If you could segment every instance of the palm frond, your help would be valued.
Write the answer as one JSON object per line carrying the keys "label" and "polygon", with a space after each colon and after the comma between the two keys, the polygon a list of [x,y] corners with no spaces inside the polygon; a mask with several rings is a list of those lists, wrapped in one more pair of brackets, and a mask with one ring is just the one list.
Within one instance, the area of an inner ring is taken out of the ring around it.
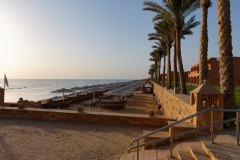
{"label": "palm frond", "polygon": [[193,16],[185,23],[184,23],[182,31],[182,35],[192,35],[193,34],[192,29],[199,25],[200,23],[200,22],[195,20],[196,16],[195,18],[195,15]]}
{"label": "palm frond", "polygon": [[185,17],[187,17],[188,16],[199,8],[200,8],[200,0],[184,0],[185,2],[183,4],[182,8],[182,12],[184,16]]}

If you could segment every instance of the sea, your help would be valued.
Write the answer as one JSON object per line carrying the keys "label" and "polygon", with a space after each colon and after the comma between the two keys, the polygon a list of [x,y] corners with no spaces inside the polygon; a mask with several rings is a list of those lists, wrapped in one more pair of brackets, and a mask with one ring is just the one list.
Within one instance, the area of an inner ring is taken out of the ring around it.
{"label": "sea", "polygon": [[[58,89],[65,88],[69,89],[75,87],[80,87],[96,85],[100,85],[113,83],[130,81],[131,80],[115,79],[110,79],[112,80],[106,79],[98,79],[100,80],[94,79],[8,79],[8,81],[9,87],[5,87],[5,102],[16,102],[20,99],[18,98],[22,98],[25,100],[29,100],[36,101],[62,95],[62,93],[50,93],[53,91]],[[2,87],[3,89],[4,84],[3,80],[0,80],[0,87]]]}

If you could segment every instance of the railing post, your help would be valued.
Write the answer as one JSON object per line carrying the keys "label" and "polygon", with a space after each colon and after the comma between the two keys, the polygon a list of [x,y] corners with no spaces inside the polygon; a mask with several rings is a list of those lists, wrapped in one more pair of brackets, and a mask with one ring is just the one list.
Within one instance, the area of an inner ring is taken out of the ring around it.
{"label": "railing post", "polygon": [[170,157],[173,158],[173,134],[172,136],[173,132],[172,134],[172,128],[171,126],[169,130],[170,132]]}
{"label": "railing post", "polygon": [[214,144],[214,128],[213,130],[214,126],[214,115],[212,110],[211,112],[211,143]]}
{"label": "railing post", "polygon": [[139,160],[139,140],[137,140],[137,160]]}
{"label": "railing post", "polygon": [[236,137],[237,143],[236,143],[239,147],[239,112],[236,112]]}

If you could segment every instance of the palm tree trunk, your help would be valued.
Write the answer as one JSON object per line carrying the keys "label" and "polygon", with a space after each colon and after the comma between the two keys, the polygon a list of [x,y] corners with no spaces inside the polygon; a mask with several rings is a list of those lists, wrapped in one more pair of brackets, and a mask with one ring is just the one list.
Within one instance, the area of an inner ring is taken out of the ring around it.
{"label": "palm tree trunk", "polygon": [[173,61],[174,65],[174,87],[177,88],[178,86],[178,84],[177,71],[178,73],[177,68],[177,61],[176,48],[176,43],[174,43],[174,57]]}
{"label": "palm tree trunk", "polygon": [[208,66],[207,62],[208,50],[208,26],[207,22],[208,10],[209,5],[208,5],[205,0],[205,5],[203,1],[201,6],[202,10],[202,24],[201,28],[200,45],[200,54],[199,71],[199,84],[201,84],[205,81],[203,80],[207,80]]}
{"label": "palm tree trunk", "polygon": [[164,62],[163,67],[162,82],[162,86],[165,87],[165,73],[166,59],[166,55],[164,55],[164,61],[163,64]]}
{"label": "palm tree trunk", "polygon": [[178,61],[179,75],[180,83],[181,91],[183,94],[187,94],[186,84],[185,79],[183,66],[181,52],[181,41],[180,30],[178,29],[176,29],[176,53]]}
{"label": "palm tree trunk", "polygon": [[[220,59],[219,57],[220,79],[221,91],[224,95],[224,107],[227,108],[233,108],[235,104],[234,87],[234,75],[233,64],[232,43],[231,27],[230,12],[230,1],[228,0],[218,0],[217,3],[218,26],[218,35],[219,53]],[[229,113],[224,115],[225,119],[228,118],[232,117],[234,115]]]}
{"label": "palm tree trunk", "polygon": [[157,72],[158,68],[156,60],[155,62],[155,81],[157,84],[158,80],[158,70]]}
{"label": "palm tree trunk", "polygon": [[159,79],[158,80],[160,86],[160,81],[161,81],[160,77],[161,65],[161,58],[159,58],[159,62],[158,71],[158,75]]}
{"label": "palm tree trunk", "polygon": [[171,85],[172,81],[171,78],[172,80],[171,75],[171,46],[168,42],[167,44],[167,50],[168,64],[168,69],[167,78],[168,76],[167,81],[167,88],[170,89],[172,88],[172,83]]}

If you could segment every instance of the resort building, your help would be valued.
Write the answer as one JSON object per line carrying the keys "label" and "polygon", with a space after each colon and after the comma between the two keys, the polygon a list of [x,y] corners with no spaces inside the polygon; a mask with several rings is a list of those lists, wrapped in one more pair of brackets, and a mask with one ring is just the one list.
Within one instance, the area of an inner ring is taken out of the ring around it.
{"label": "resort building", "polygon": [[[220,85],[219,80],[220,82],[219,69],[219,60],[216,58],[211,58],[209,59],[208,60],[208,73],[207,82],[212,85]],[[190,71],[188,75],[188,79],[189,83],[196,84],[200,83],[199,82],[199,64],[196,64],[192,66]],[[240,74],[237,74],[238,71],[236,70],[240,68],[240,57],[234,57],[233,61],[234,63],[234,81],[235,85],[240,85]]]}
{"label": "resort building", "polygon": [[[188,81],[188,76],[190,72],[189,71],[185,71],[187,72],[184,72],[184,76],[187,83]],[[174,79],[174,71],[172,71],[171,74],[172,82]],[[165,76],[165,80],[167,83],[168,79],[168,76],[166,71]],[[161,79],[160,77],[161,81],[162,79],[163,74],[160,75]],[[177,75],[179,79],[179,72],[177,72]]]}

